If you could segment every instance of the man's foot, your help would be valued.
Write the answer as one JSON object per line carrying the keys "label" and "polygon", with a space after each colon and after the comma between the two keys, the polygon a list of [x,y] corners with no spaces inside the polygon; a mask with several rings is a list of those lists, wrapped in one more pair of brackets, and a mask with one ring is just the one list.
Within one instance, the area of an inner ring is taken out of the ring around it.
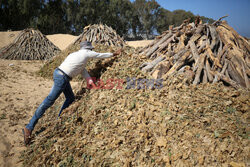
{"label": "man's foot", "polygon": [[33,132],[25,127],[26,128],[22,129],[24,137],[24,142],[26,146],[30,144],[31,138],[31,133]]}

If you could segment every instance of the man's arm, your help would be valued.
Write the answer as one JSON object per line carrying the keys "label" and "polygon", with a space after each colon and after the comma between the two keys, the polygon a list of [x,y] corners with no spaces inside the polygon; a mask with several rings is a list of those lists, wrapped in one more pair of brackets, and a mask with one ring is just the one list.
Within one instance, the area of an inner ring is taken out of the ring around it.
{"label": "man's arm", "polygon": [[119,55],[121,53],[121,49],[119,50],[115,51],[117,52],[111,53],[98,53],[94,51],[92,51],[88,52],[88,57],[91,58],[102,59],[106,58],[110,58],[110,57]]}
{"label": "man's arm", "polygon": [[89,53],[88,51],[88,57],[91,58],[98,59],[102,59],[109,58],[113,56],[113,53],[98,53],[94,51],[90,51]]}
{"label": "man's arm", "polygon": [[89,74],[85,68],[84,67],[82,74],[83,78],[85,78],[86,79],[87,85],[91,85],[95,83],[94,82]]}

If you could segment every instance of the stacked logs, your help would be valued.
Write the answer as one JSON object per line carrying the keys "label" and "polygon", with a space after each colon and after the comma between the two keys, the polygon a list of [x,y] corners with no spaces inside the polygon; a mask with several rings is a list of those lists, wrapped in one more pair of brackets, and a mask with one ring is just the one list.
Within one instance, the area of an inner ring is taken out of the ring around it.
{"label": "stacked logs", "polygon": [[77,44],[85,40],[92,42],[94,44],[101,44],[109,46],[123,47],[125,45],[125,41],[117,34],[115,30],[114,30],[110,27],[106,25],[100,24],[93,24],[95,25],[90,25],[85,27],[83,33],[78,37],[74,43],[75,44]]}
{"label": "stacked logs", "polygon": [[144,63],[140,67],[141,71],[148,72],[155,78],[159,78],[166,79],[170,76],[177,73],[183,73],[190,78],[193,84],[196,85],[200,83],[215,83],[222,80],[226,85],[230,85],[236,88],[245,87],[249,88],[250,86],[249,82],[250,72],[250,48],[249,41],[240,35],[224,21],[220,21],[223,17],[212,24],[202,24],[202,21],[198,17],[195,23],[189,23],[189,20],[185,20],[179,27],[169,27],[169,29],[159,36],[150,44],[139,51],[140,55],[144,58],[152,60],[153,61]]}
{"label": "stacked logs", "polygon": [[19,60],[44,60],[49,59],[57,54],[60,50],[59,48],[55,46],[52,42],[47,39],[45,35],[43,35],[40,31],[32,29],[26,29],[21,32],[20,33],[11,44],[5,47],[0,50],[0,58],[4,59]]}

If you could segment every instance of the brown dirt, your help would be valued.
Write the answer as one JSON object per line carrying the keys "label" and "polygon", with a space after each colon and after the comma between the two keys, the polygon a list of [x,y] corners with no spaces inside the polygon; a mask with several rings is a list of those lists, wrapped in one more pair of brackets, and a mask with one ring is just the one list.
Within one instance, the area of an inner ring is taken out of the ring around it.
{"label": "brown dirt", "polygon": [[151,43],[153,40],[141,40],[139,41],[127,41],[126,43],[130,46],[136,48],[140,47],[144,47]]}
{"label": "brown dirt", "polygon": [[7,32],[0,32],[0,40],[1,38],[0,43],[0,48],[4,47],[10,44],[17,36],[21,31],[11,31]]}
{"label": "brown dirt", "polygon": [[[73,35],[67,34],[55,34],[51,35],[48,35],[46,36],[51,42],[62,50],[66,49],[66,48],[78,37]],[[0,48],[4,47],[11,43],[17,36],[21,31],[11,31],[9,32],[0,32]],[[126,43],[130,46],[135,48],[142,47],[143,47],[151,43],[154,40],[141,40],[139,41],[127,41]]]}
{"label": "brown dirt", "polygon": [[55,34],[51,35],[48,35],[46,36],[51,42],[62,50],[66,49],[77,37],[78,36],[74,36],[69,34]]}
{"label": "brown dirt", "polygon": [[[42,63],[41,61],[22,61],[4,60],[0,60],[0,126],[0,162],[1,166],[8,167],[17,166],[21,166],[21,163],[19,159],[20,153],[22,151],[26,148],[23,143],[22,129],[28,122],[36,108],[43,100],[48,94],[52,86],[53,82],[50,80],[41,78],[36,76],[35,72],[41,67]],[[75,87],[77,84],[76,82],[71,86]]]}

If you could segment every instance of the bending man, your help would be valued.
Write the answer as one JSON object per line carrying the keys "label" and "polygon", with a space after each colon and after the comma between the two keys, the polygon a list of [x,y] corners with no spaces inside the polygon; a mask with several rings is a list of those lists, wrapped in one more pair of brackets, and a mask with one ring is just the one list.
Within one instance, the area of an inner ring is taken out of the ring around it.
{"label": "bending man", "polygon": [[80,43],[80,50],[76,52],[69,54],[64,61],[59,67],[54,70],[53,76],[54,84],[49,94],[40,105],[35,112],[33,116],[26,127],[23,129],[24,141],[27,146],[31,140],[31,134],[34,128],[38,121],[43,115],[48,108],[53,105],[55,101],[59,96],[63,92],[66,98],[64,103],[60,110],[59,115],[60,117],[61,112],[71,104],[75,99],[74,93],[73,92],[69,81],[74,77],[80,73],[86,80],[89,85],[95,84],[94,83],[90,76],[85,68],[86,64],[89,59],[96,59],[101,58],[101,59],[119,55],[122,52],[119,50],[114,53],[99,53],[92,51],[93,47],[90,41],[85,41]]}

